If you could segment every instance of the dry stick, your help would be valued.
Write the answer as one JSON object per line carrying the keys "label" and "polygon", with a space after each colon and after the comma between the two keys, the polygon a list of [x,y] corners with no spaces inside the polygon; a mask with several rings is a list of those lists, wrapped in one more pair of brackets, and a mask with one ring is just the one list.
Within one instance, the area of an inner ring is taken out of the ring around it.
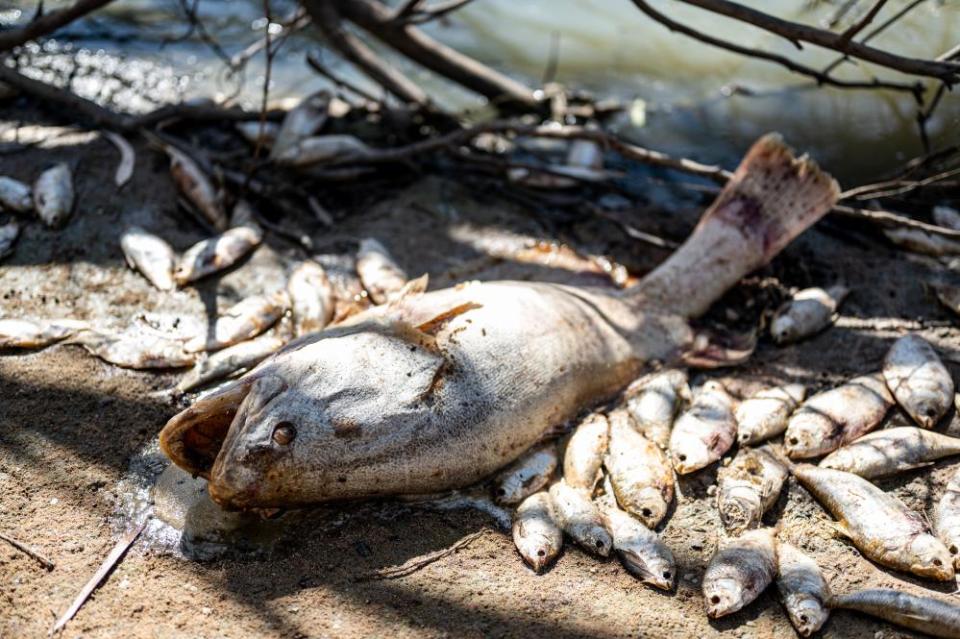
{"label": "dry stick", "polygon": [[407,576],[441,559],[457,552],[485,534],[486,530],[481,530],[465,536],[449,547],[410,559],[402,564],[381,569],[357,577],[355,581],[361,581],[391,579]]}
{"label": "dry stick", "polygon": [[949,50],[945,52],[936,58],[937,61],[948,61],[960,57],[960,43]]}
{"label": "dry stick", "polygon": [[397,18],[401,21],[413,24],[423,24],[438,19],[463,7],[474,0],[449,0],[446,2],[440,2],[432,6],[417,10],[413,14],[403,18]]}
{"label": "dry stick", "polygon": [[[915,8],[927,0],[914,0],[872,30],[861,40],[861,44],[866,44],[901,19]],[[828,73],[850,58],[846,55],[842,55],[831,62],[828,66],[823,69],[824,73]]]}
{"label": "dry stick", "polygon": [[5,51],[50,33],[66,25],[83,16],[108,4],[114,0],[79,0],[71,6],[42,15],[21,28],[0,32],[0,51]]}
{"label": "dry stick", "polygon": [[67,624],[79,610],[94,591],[113,569],[143,530],[150,518],[149,515],[142,520],[138,526],[122,536],[103,562],[97,571],[86,584],[74,600],[70,607],[56,622],[50,632],[51,635],[55,634]]}
{"label": "dry stick", "polygon": [[353,83],[336,75],[325,66],[319,56],[319,52],[309,52],[306,59],[308,64],[314,71],[333,82],[335,86],[349,91],[373,104],[379,105],[383,103],[380,99]]}
{"label": "dry stick", "polygon": [[13,538],[3,533],[0,533],[0,538],[27,555],[39,562],[42,566],[48,570],[52,570],[55,568],[55,564],[50,560],[38,552]]}
{"label": "dry stick", "polygon": [[858,21],[841,33],[841,38],[849,43],[857,34],[869,25],[884,6],[888,0],[878,0],[869,11]]}

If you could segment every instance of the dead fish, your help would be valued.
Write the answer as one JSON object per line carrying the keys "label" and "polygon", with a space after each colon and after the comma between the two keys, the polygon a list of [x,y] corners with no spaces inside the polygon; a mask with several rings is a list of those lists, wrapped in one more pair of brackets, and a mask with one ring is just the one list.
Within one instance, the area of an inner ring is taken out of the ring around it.
{"label": "dead fish", "polygon": [[220,197],[214,185],[206,174],[194,160],[178,149],[170,145],[162,145],[170,160],[170,170],[173,181],[182,195],[201,215],[205,221],[217,231],[223,231],[227,229],[228,223],[227,215]]}
{"label": "dead fish", "polygon": [[549,490],[555,520],[562,530],[572,538],[587,551],[604,557],[608,556],[612,547],[612,538],[604,527],[599,510],[586,492],[572,488],[562,479],[553,484]]}
{"label": "dead fish", "polygon": [[691,407],[678,418],[671,433],[670,448],[675,470],[680,474],[687,474],[703,468],[719,459],[729,450],[736,436],[737,426],[734,414],[734,400],[720,383],[712,380],[707,382],[695,392]]}
{"label": "dead fish", "polygon": [[131,327],[119,333],[93,329],[84,330],[67,339],[65,343],[78,344],[94,355],[111,364],[125,368],[138,369],[175,368],[188,367],[196,361],[196,355],[185,351],[183,341],[158,334],[152,331],[137,327]]}
{"label": "dead fish", "polygon": [[362,160],[372,150],[361,140],[351,135],[336,134],[310,137],[299,140],[273,157],[274,161],[279,164],[297,167],[301,167],[334,161]]}
{"label": "dead fish", "polygon": [[933,524],[938,538],[942,541],[953,558],[955,570],[960,570],[960,470],[956,470],[947,484],[944,492],[937,504]]}
{"label": "dead fish", "polygon": [[177,385],[176,389],[181,393],[189,391],[198,387],[231,375],[242,370],[251,368],[284,346],[287,340],[281,336],[273,335],[264,335],[259,337],[230,346],[199,360]]}
{"label": "dead fish", "polygon": [[901,501],[883,491],[865,479],[851,473],[804,464],[793,467],[793,473],[800,482],[838,521],[836,529],[849,539],[867,557],[887,567],[912,573],[922,577],[939,580],[949,580],[954,578],[953,560],[941,541],[930,534],[922,516],[906,507]]}
{"label": "dead fish", "polygon": [[937,460],[949,456],[960,454],[960,438],[949,437],[940,433],[914,427],[896,427],[869,433],[838,449],[823,459],[818,466],[852,473],[868,479],[886,476],[931,465]]}
{"label": "dead fish", "polygon": [[287,291],[290,297],[295,333],[301,335],[321,330],[327,326],[333,318],[336,301],[332,285],[323,267],[311,260],[305,260],[297,265],[292,271],[287,284]]}
{"label": "dead fish", "polygon": [[20,213],[28,213],[33,209],[34,203],[32,189],[26,184],[8,176],[0,176],[0,205],[5,210]]}
{"label": "dead fish", "polygon": [[556,449],[554,443],[549,443],[528,453],[499,474],[494,482],[494,496],[496,501],[501,504],[510,505],[519,503],[527,497],[545,488],[550,481],[558,464]]}
{"label": "dead fish", "polygon": [[715,619],[734,613],[755,600],[774,579],[777,567],[776,539],[774,530],[769,528],[746,531],[739,537],[723,540],[707,566],[702,585],[708,616]]}
{"label": "dead fish", "polygon": [[88,323],[80,321],[67,319],[45,320],[10,319],[0,319],[0,348],[42,348],[62,340],[83,329],[88,328]]}
{"label": "dead fish", "polygon": [[892,623],[930,636],[948,639],[960,639],[960,605],[935,598],[886,588],[862,590],[847,594],[835,595],[830,599],[830,607],[854,610],[874,616]]}
{"label": "dead fish", "polygon": [[387,250],[377,239],[367,238],[361,241],[357,256],[357,272],[361,282],[375,304],[384,304],[400,291],[408,281],[408,277],[405,271],[399,267]]}
{"label": "dead fish", "polygon": [[821,288],[810,288],[802,290],[797,293],[777,310],[770,324],[770,333],[775,342],[782,345],[802,340],[819,332],[831,324],[834,315],[848,294],[850,289],[837,285],[825,290]]}
{"label": "dead fish", "polygon": [[780,541],[777,547],[778,568],[777,585],[781,600],[796,631],[803,637],[808,637],[821,629],[828,619],[830,612],[827,603],[831,595],[830,590],[817,563],[798,548],[786,542]]}
{"label": "dead fish", "polygon": [[938,357],[936,352],[928,342],[918,335],[910,334],[896,340],[885,357],[883,371],[887,384],[893,395],[906,412],[922,427],[931,428],[948,410],[955,394],[955,386],[951,374]]}
{"label": "dead fish", "polygon": [[632,426],[632,418],[625,410],[619,409],[610,413],[610,442],[604,464],[609,474],[617,501],[622,508],[638,518],[650,528],[656,527],[663,519],[674,497],[674,477],[673,472],[662,450],[651,441],[640,434]]}
{"label": "dead fish", "polygon": [[369,295],[363,287],[357,274],[356,263],[356,257],[351,254],[326,254],[314,256],[314,260],[323,267],[333,288],[335,303],[335,310],[334,317],[331,323],[336,324],[351,316],[361,312],[371,306]]}
{"label": "dead fish", "polygon": [[0,259],[4,258],[12,254],[14,246],[20,234],[20,227],[16,220],[11,219],[6,224],[0,225]]}
{"label": "dead fish", "polygon": [[898,228],[894,229],[882,229],[885,236],[894,244],[911,252],[939,257],[960,254],[960,241],[939,235],[934,235],[920,229],[908,228]]}
{"label": "dead fish", "polygon": [[276,159],[283,156],[284,152],[294,147],[303,139],[313,135],[323,127],[329,116],[329,108],[331,96],[328,91],[320,91],[303,98],[299,104],[287,112],[277,134],[271,153],[271,158]]}
{"label": "dead fish", "polygon": [[169,244],[161,238],[138,227],[134,226],[129,228],[122,234],[120,242],[122,251],[129,266],[138,271],[159,290],[172,290],[175,286],[173,275],[176,260],[176,256]]}
{"label": "dead fish", "polygon": [[115,183],[117,187],[123,187],[132,177],[135,167],[136,157],[134,149],[126,139],[118,134],[110,131],[104,131],[103,134],[119,151],[121,158],[115,173]]}
{"label": "dead fish", "polygon": [[199,335],[187,341],[184,347],[187,352],[193,353],[218,350],[256,336],[270,328],[289,308],[289,298],[285,290],[267,295],[255,295],[244,299],[229,308],[217,318],[209,334]]}
{"label": "dead fish", "polygon": [[638,429],[642,434],[662,448],[667,448],[674,419],[682,401],[690,401],[691,396],[686,373],[679,369],[669,369],[640,378],[630,385],[625,393],[626,406],[636,423]]}
{"label": "dead fish", "polygon": [[237,226],[226,231],[220,235],[199,242],[185,251],[180,258],[173,279],[181,286],[228,268],[232,266],[259,246],[262,240],[262,233],[259,229],[248,226]]}
{"label": "dead fish", "polygon": [[34,206],[38,216],[45,225],[51,228],[59,228],[65,223],[73,211],[75,198],[71,172],[69,166],[65,163],[59,163],[45,171],[37,178],[33,187]]}
{"label": "dead fish", "polygon": [[599,144],[593,141],[584,139],[572,141],[569,147],[566,159],[566,165],[572,167],[580,167],[598,170],[603,167],[603,151]]}
{"label": "dead fish", "polygon": [[943,205],[933,206],[932,215],[933,219],[936,225],[954,230],[960,230],[960,211],[952,207]]}
{"label": "dead fish", "polygon": [[776,436],[786,431],[789,417],[806,396],[806,388],[800,384],[789,384],[784,386],[763,390],[740,403],[736,411],[738,434],[738,440],[741,445],[751,445]]}
{"label": "dead fish", "polygon": [[242,137],[250,144],[256,146],[258,143],[267,148],[272,148],[275,144],[278,135],[280,131],[280,125],[274,122],[268,121],[263,122],[257,121],[238,122],[235,127]]}
{"label": "dead fish", "polygon": [[785,446],[788,456],[795,459],[811,458],[826,454],[849,442],[859,438],[879,425],[894,401],[880,373],[855,378],[836,388],[825,391],[810,397],[790,417],[785,436]]}
{"label": "dead fish", "polygon": [[539,572],[555,560],[564,545],[562,531],[554,519],[550,495],[544,490],[528,496],[518,507],[513,524],[513,540],[521,556],[535,571]]}
{"label": "dead fish", "polygon": [[741,448],[729,466],[721,466],[718,472],[717,504],[721,520],[728,533],[737,535],[748,529],[758,527],[765,512],[776,502],[788,473],[786,467],[768,447],[754,449]]}
{"label": "dead fish", "polygon": [[592,493],[601,475],[603,459],[608,447],[609,439],[609,422],[603,414],[592,413],[579,423],[569,440],[565,450],[563,468],[563,477],[571,487]]}
{"label": "dead fish", "polygon": [[617,553],[626,569],[644,583],[663,590],[672,590],[676,580],[676,562],[671,551],[658,535],[629,514],[613,505],[608,504],[600,510],[603,521],[612,538],[613,548]]}

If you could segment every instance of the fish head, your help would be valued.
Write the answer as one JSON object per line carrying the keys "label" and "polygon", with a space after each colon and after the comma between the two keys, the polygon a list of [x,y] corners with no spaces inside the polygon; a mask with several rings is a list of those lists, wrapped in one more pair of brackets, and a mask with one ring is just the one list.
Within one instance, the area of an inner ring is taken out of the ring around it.
{"label": "fish head", "polygon": [[926,578],[944,581],[953,579],[955,575],[953,557],[941,541],[929,534],[924,533],[918,535],[910,542],[909,551],[912,561],[911,572]]}
{"label": "fish head", "polygon": [[526,563],[537,573],[541,572],[556,556],[559,551],[555,539],[547,535],[530,534],[528,535],[514,536],[514,541],[519,553]]}
{"label": "fish head", "polygon": [[660,489],[652,486],[648,486],[641,489],[631,496],[631,512],[637,516],[648,528],[654,528],[662,521],[666,514],[670,503],[665,499],[663,494]]}
{"label": "fish head", "polygon": [[944,414],[949,407],[949,402],[954,393],[931,388],[932,389],[916,390],[909,403],[908,411],[913,419],[923,428],[932,428]]}
{"label": "fish head", "polygon": [[744,594],[742,585],[735,578],[721,578],[704,582],[703,590],[707,608],[707,613],[710,618],[717,618],[731,614],[740,609],[744,603]]}
{"label": "fish head", "polygon": [[786,608],[791,621],[798,633],[804,637],[808,637],[819,630],[826,622],[829,616],[829,611],[817,598],[801,593],[789,593],[785,599]]}
{"label": "fish head", "polygon": [[770,326],[770,335],[777,344],[788,344],[799,340],[802,336],[802,326],[785,310],[777,313],[772,320]]}
{"label": "fish head", "polygon": [[830,452],[839,444],[838,427],[829,416],[810,408],[802,408],[790,418],[784,437],[784,446],[788,456],[792,459],[804,459],[818,456]]}
{"label": "fish head", "polygon": [[674,437],[670,448],[674,468],[678,474],[686,474],[694,472],[712,463],[715,459],[706,443],[699,438],[689,436],[687,437]]}
{"label": "fish head", "polygon": [[646,553],[642,555],[630,549],[620,549],[619,554],[627,570],[643,582],[659,589],[671,591],[676,583],[677,572],[674,558],[667,553]]}
{"label": "fish head", "polygon": [[441,383],[445,360],[425,334],[384,323],[370,321],[348,326],[341,326],[295,341],[236,382],[203,399],[170,420],[159,437],[165,454],[184,469],[209,479],[210,497],[227,509],[288,507],[335,499],[418,491],[416,482],[437,473],[429,457],[411,473],[409,461],[413,455],[429,455],[430,443],[424,433],[433,432],[433,393]]}
{"label": "fish head", "polygon": [[720,492],[718,499],[718,508],[721,520],[724,526],[729,533],[736,535],[759,524],[763,509],[760,494],[758,490],[746,487],[735,487]]}

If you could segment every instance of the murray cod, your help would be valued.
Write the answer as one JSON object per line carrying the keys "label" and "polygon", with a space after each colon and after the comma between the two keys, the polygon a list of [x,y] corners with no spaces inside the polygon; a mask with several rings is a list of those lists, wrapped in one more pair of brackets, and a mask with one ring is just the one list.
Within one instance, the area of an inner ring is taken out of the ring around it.
{"label": "murray cod", "polygon": [[696,338],[686,319],[699,315],[746,274],[763,265],[832,207],[839,191],[835,181],[807,158],[797,159],[775,134],[757,141],[682,247],[639,283],[622,291],[511,281],[466,284],[426,293],[411,292],[295,341],[228,386],[201,399],[171,419],[159,436],[163,451],[181,468],[207,479],[211,498],[227,509],[294,507],[329,500],[437,492],[473,484],[513,461],[555,427],[627,386],[650,360],[674,361],[689,353]]}

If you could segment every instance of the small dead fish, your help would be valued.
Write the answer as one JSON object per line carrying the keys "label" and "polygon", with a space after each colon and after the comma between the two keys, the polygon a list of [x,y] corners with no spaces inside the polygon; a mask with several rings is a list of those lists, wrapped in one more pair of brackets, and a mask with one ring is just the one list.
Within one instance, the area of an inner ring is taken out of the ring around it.
{"label": "small dead fish", "polygon": [[361,282],[373,302],[377,304],[382,304],[388,301],[404,287],[408,280],[406,272],[400,268],[384,246],[377,239],[367,238],[361,241],[357,256],[356,268]]}
{"label": "small dead fish", "polygon": [[550,481],[558,464],[558,460],[555,446],[552,442],[527,453],[496,476],[494,483],[494,497],[499,504],[510,505],[519,503],[527,497],[545,488]]}
{"label": "small dead fish", "polygon": [[791,544],[780,541],[777,547],[778,563],[777,586],[782,602],[795,629],[802,637],[808,637],[822,628],[828,619],[830,611],[827,605],[831,593],[819,567],[815,561],[799,549]]}
{"label": "small dead fish", "polygon": [[285,290],[268,295],[255,295],[244,299],[229,308],[217,319],[209,334],[199,335],[187,341],[184,347],[187,352],[193,353],[218,350],[256,336],[270,328],[289,308],[289,298]]}
{"label": "small dead fish", "polygon": [[242,370],[251,368],[267,357],[283,347],[287,340],[282,337],[274,335],[266,335],[225,348],[199,361],[182,379],[177,385],[176,390],[183,393],[216,380],[226,377]]}
{"label": "small dead fish", "polygon": [[695,393],[691,407],[678,418],[671,433],[670,448],[675,470],[680,474],[687,474],[705,467],[718,460],[729,450],[735,439],[737,428],[734,412],[734,401],[721,384],[715,381],[708,381]]}
{"label": "small dead fish", "polygon": [[877,427],[881,422],[894,401],[880,373],[855,378],[836,388],[819,393],[806,400],[790,417],[785,436],[785,446],[788,456],[795,459],[813,458],[831,452],[845,443],[855,440]]}
{"label": "small dead fish", "polygon": [[960,254],[960,244],[957,240],[939,235],[933,235],[922,230],[911,228],[898,228],[896,229],[882,229],[885,236],[894,244],[911,252],[939,257]]}
{"label": "small dead fish", "polygon": [[135,226],[127,229],[121,237],[120,244],[128,265],[139,272],[159,290],[172,290],[175,286],[173,275],[176,259],[176,255],[168,243],[161,238]]}
{"label": "small dead fish", "polygon": [[689,401],[691,396],[686,373],[677,368],[651,374],[641,378],[632,383],[625,392],[626,406],[637,425],[639,431],[662,448],[669,446],[670,434],[674,419],[682,401]]}
{"label": "small dead fish", "polygon": [[921,515],[909,509],[899,500],[883,491],[865,479],[851,473],[803,464],[793,468],[793,473],[800,482],[838,521],[836,529],[850,540],[867,557],[887,567],[912,573],[922,577],[939,580],[949,580],[954,578],[953,559],[942,542],[929,533]]}
{"label": "small dead fish", "polygon": [[20,227],[16,220],[11,219],[6,224],[0,225],[0,259],[4,258],[10,255],[13,251],[14,246],[20,234]]}
{"label": "small dead fish", "polygon": [[954,230],[960,230],[960,211],[952,207],[943,205],[933,206],[932,216],[936,225]]}
{"label": "small dead fish", "polygon": [[777,567],[776,539],[774,530],[769,528],[746,531],[741,536],[724,540],[709,562],[703,578],[703,591],[707,608],[709,618],[719,618],[736,612],[755,600],[774,579]]}
{"label": "small dead fish", "polygon": [[313,135],[323,127],[329,116],[329,109],[331,96],[328,91],[320,91],[311,95],[304,97],[298,105],[287,112],[277,133],[271,154],[271,158],[276,159],[283,156],[284,152],[293,147],[303,139]]}
{"label": "small dead fish", "polygon": [[554,561],[563,547],[562,531],[554,519],[550,495],[545,491],[540,491],[524,499],[519,506],[514,519],[512,532],[515,545],[525,562],[538,572]]}
{"label": "small dead fish", "polygon": [[184,341],[163,336],[151,331],[134,327],[118,333],[91,329],[82,331],[68,339],[65,343],[78,344],[94,355],[111,364],[125,368],[138,369],[179,368],[193,365],[197,355],[184,351]]}
{"label": "small dead fish", "polygon": [[135,167],[136,157],[134,149],[126,139],[118,134],[110,131],[103,131],[104,136],[117,148],[121,158],[115,173],[115,183],[117,187],[123,187],[132,177]]}
{"label": "small dead fish", "polygon": [[258,247],[262,240],[262,233],[259,229],[248,226],[237,226],[226,231],[220,235],[199,242],[188,249],[181,256],[174,274],[174,280],[181,286],[230,267]]}
{"label": "small dead fish", "polygon": [[0,319],[0,348],[42,348],[65,339],[80,330],[88,328],[88,323],[80,321],[67,319],[49,320]]}
{"label": "small dead fish", "polygon": [[361,160],[372,150],[362,140],[350,135],[337,134],[309,137],[299,140],[273,157],[274,161],[279,164],[300,167],[334,161]]}
{"label": "small dead fish", "polygon": [[673,471],[661,449],[634,429],[630,415],[623,408],[610,413],[610,437],[609,448],[604,463],[609,475],[616,499],[621,508],[640,519],[647,527],[654,528],[662,521],[674,497],[674,478]]}
{"label": "small dead fish", "polygon": [[951,374],[941,361],[933,347],[919,335],[909,334],[896,340],[885,357],[883,371],[887,384],[893,395],[906,412],[922,427],[931,428],[948,410],[955,394],[955,387]]}
{"label": "small dead fish", "polygon": [[287,291],[290,297],[295,331],[297,336],[324,329],[334,317],[335,300],[333,288],[322,266],[311,260],[305,260],[294,267],[287,284]]}
{"label": "small dead fish", "polygon": [[832,596],[829,603],[831,607],[854,610],[874,616],[892,623],[930,636],[948,639],[960,639],[960,605],[931,597],[918,595],[887,588],[859,590],[852,593]]}
{"label": "small dead fish", "polygon": [[818,466],[852,473],[868,479],[886,476],[927,466],[944,457],[960,454],[960,438],[949,437],[940,433],[915,427],[896,427],[870,433],[838,449],[823,459]]}
{"label": "small dead fish", "polygon": [[280,131],[280,125],[274,122],[268,121],[263,122],[255,121],[238,122],[235,127],[242,137],[250,144],[255,146],[259,143],[268,148],[272,148],[275,144],[278,135]]}
{"label": "small dead fish", "polygon": [[613,546],[626,569],[644,583],[663,590],[672,590],[676,580],[676,563],[673,555],[669,548],[658,535],[629,514],[613,505],[608,504],[600,510],[605,527],[611,534]]}
{"label": "small dead fish", "polygon": [[785,465],[766,447],[756,449],[744,448],[740,449],[729,466],[722,466],[718,472],[717,504],[721,520],[728,533],[738,535],[745,530],[758,527],[765,512],[776,502],[788,473]]}
{"label": "small dead fish", "polygon": [[213,184],[209,178],[194,160],[180,150],[168,145],[163,146],[170,159],[170,171],[173,180],[178,189],[187,201],[194,206],[208,224],[218,231],[224,231],[228,225],[227,215],[222,202]]}
{"label": "small dead fish", "polygon": [[20,213],[28,213],[33,209],[34,203],[32,190],[28,185],[13,178],[6,176],[0,176],[0,205],[5,210]]}
{"label": "small dead fish", "polygon": [[594,413],[587,416],[575,429],[567,444],[564,456],[563,477],[571,487],[592,493],[601,475],[604,456],[607,450],[609,441],[609,422],[603,414]]}
{"label": "small dead fish", "polygon": [[934,528],[938,538],[942,541],[953,558],[954,568],[960,571],[960,470],[954,472],[937,504],[934,519]]}
{"label": "small dead fish", "polygon": [[786,430],[789,417],[806,396],[806,388],[800,384],[790,384],[783,386],[764,390],[741,402],[736,411],[738,434],[738,440],[741,445],[750,445],[777,436]]}
{"label": "small dead fish", "polygon": [[315,260],[323,267],[332,286],[336,303],[333,324],[340,322],[349,317],[366,309],[371,305],[368,293],[364,289],[357,274],[356,263],[356,256],[349,254],[326,254],[313,256]]}
{"label": "small dead fish", "polygon": [[605,557],[609,555],[612,547],[612,538],[603,525],[601,516],[597,507],[585,492],[571,487],[562,479],[551,486],[549,492],[552,501],[554,518],[558,525],[580,545],[589,552]]}
{"label": "small dead fish", "polygon": [[73,210],[75,197],[71,171],[67,163],[59,163],[41,173],[35,182],[33,188],[34,206],[38,216],[45,225],[51,228],[59,228],[66,222]]}
{"label": "small dead fish", "polygon": [[833,286],[825,290],[821,288],[810,288],[802,290],[795,294],[792,299],[781,306],[776,312],[771,322],[770,333],[775,342],[782,345],[791,343],[804,339],[817,333],[831,324],[834,315],[850,291],[842,286]]}

